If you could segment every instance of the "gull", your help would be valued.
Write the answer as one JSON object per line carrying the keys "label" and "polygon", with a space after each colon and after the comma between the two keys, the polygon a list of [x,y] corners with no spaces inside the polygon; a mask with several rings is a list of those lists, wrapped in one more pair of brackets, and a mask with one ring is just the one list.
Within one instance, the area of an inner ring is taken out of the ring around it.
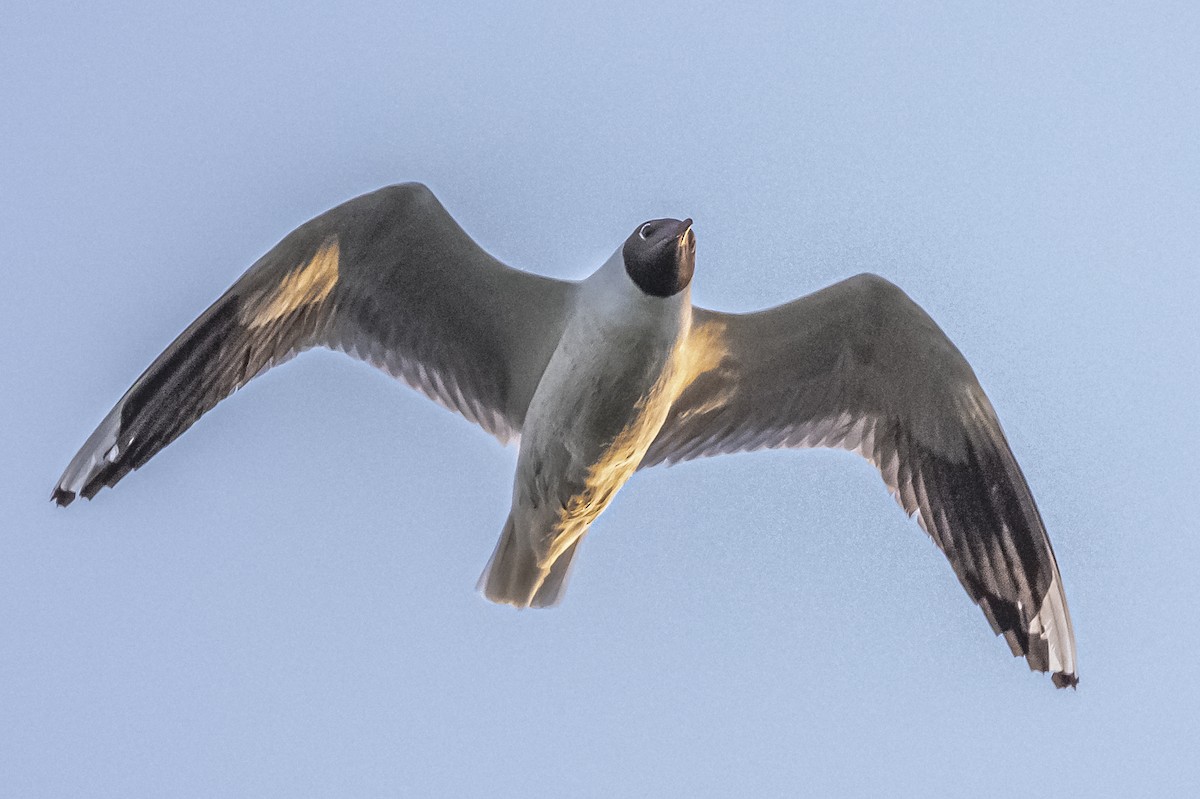
{"label": "gull", "polygon": [[141,466],[227,396],[273,366],[315,346],[346,352],[401,380],[505,442],[520,439],[510,512],[478,587],[489,600],[519,607],[549,607],[561,601],[572,559],[590,526],[638,469],[726,453],[772,448],[834,447],[859,453],[878,469],[889,492],[943,552],[963,587],[1016,656],[1024,656],[1031,670],[1050,672],[1057,687],[1077,685],[1074,633],[1055,556],[1036,504],[988,399],[964,357],[931,318],[901,290],[880,276],[863,273],[788,303],[755,313],[729,314],[691,305],[696,241],[690,218],[645,221],[590,277],[574,283],[509,268],[478,247],[423,184],[410,183],[386,187],[348,201],[304,223],[264,255],[149,366],[89,437],[53,489],[52,500],[65,507],[79,495],[89,498]]}

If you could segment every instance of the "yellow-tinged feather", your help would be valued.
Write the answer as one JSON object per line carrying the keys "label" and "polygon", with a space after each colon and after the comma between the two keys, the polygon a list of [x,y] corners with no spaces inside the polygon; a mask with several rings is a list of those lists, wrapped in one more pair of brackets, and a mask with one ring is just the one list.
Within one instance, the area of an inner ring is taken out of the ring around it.
{"label": "yellow-tinged feather", "polygon": [[288,273],[266,303],[252,308],[253,314],[245,323],[254,328],[268,325],[306,306],[322,302],[338,281],[340,253],[338,239],[332,237],[325,241],[311,259],[303,266]]}
{"label": "yellow-tinged feather", "polygon": [[[726,324],[718,321],[711,321],[692,328],[682,346],[678,374],[678,391],[681,392],[701,375],[717,368],[728,354],[728,350],[725,339]],[[681,422],[692,416],[709,412],[726,404],[730,398],[728,388],[715,394],[704,403],[685,412],[678,420]]]}

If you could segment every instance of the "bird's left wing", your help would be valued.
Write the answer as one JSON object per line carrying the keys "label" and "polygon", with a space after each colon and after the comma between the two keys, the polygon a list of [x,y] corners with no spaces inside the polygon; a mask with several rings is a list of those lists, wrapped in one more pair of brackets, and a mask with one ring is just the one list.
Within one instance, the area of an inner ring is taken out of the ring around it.
{"label": "bird's left wing", "polygon": [[733,452],[779,447],[836,447],[860,453],[879,469],[892,495],[941,548],[970,597],[981,607],[997,635],[1003,635],[1015,655],[1025,655],[1031,669],[1051,672],[1059,687],[1077,683],[1074,635],[1055,557],[1039,513],[991,405],[963,356],[926,313],[894,285],[874,275],[860,275],[782,306],[753,314],[725,314],[697,308],[686,348],[693,377],[671,409],[667,420],[643,461],[643,466]]}
{"label": "bird's left wing", "polygon": [[464,232],[425,186],[413,183],[387,187],[349,201],[303,224],[263,256],[149,366],[101,423],[68,466],[54,490],[52,499],[64,506],[80,494],[89,498],[145,463],[226,396],[271,367],[314,345],[340,350],[380,367],[504,440],[520,432],[531,396],[558,342],[576,285],[511,269],[487,254]]}

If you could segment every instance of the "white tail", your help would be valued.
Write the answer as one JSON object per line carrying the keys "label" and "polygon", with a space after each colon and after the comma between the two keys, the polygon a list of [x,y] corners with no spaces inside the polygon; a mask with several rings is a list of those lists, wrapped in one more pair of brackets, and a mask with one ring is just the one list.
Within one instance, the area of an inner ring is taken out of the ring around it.
{"label": "white tail", "polygon": [[496,547],[477,584],[477,589],[482,591],[488,600],[501,604],[508,604],[518,608],[531,607],[552,607],[561,601],[579,540],[575,540],[548,568],[538,565],[538,558],[530,545],[528,536],[516,534],[513,514],[510,513]]}

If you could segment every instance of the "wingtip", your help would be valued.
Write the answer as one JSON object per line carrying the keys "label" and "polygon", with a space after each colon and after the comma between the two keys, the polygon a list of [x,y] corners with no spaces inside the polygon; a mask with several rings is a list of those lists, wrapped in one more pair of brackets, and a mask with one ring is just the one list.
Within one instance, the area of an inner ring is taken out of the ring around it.
{"label": "wingtip", "polygon": [[1078,676],[1075,674],[1070,674],[1063,672],[1056,672],[1052,674],[1052,680],[1056,688],[1070,688],[1076,690],[1078,683]]}
{"label": "wingtip", "polygon": [[60,486],[56,486],[51,496],[51,501],[55,503],[60,507],[65,507],[72,503],[76,497],[76,493],[65,489]]}

